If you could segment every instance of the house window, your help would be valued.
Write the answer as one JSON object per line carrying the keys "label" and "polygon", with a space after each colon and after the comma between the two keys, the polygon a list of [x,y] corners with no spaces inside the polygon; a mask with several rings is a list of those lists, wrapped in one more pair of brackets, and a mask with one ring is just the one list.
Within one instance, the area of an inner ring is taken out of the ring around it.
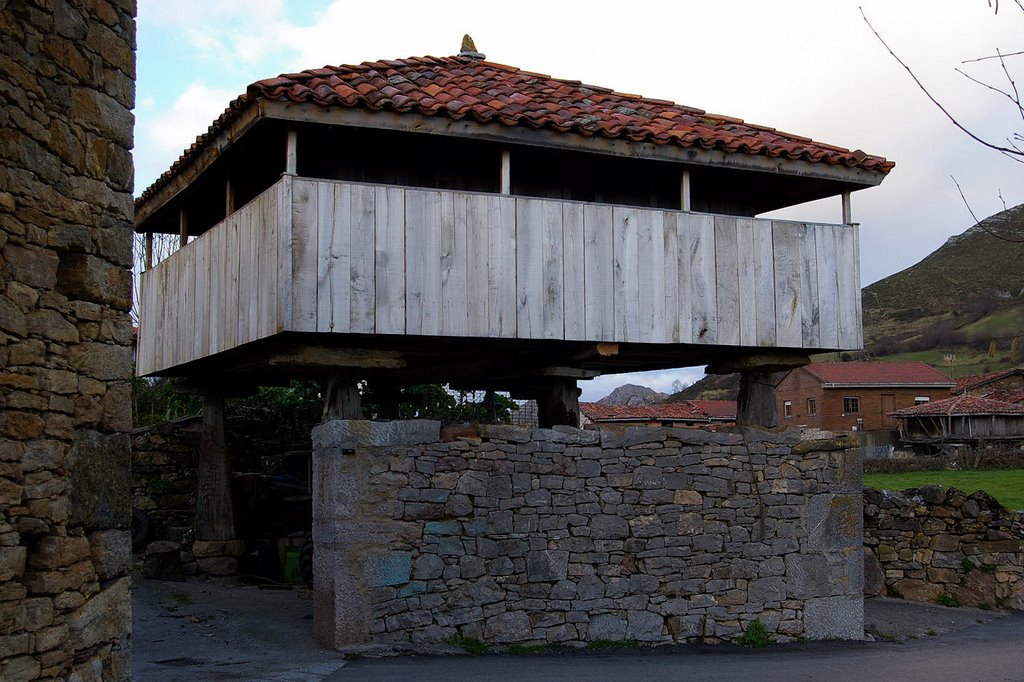
{"label": "house window", "polygon": [[919,396],[914,398],[914,404],[917,405],[925,404],[930,402],[930,398],[927,396]]}
{"label": "house window", "polygon": [[816,415],[816,398],[807,398],[807,414],[810,416]]}
{"label": "house window", "polygon": [[784,417],[788,418],[792,417],[792,401],[786,400],[783,404]]}
{"label": "house window", "polygon": [[860,401],[859,397],[843,397],[843,410],[844,414],[855,413],[860,413]]}

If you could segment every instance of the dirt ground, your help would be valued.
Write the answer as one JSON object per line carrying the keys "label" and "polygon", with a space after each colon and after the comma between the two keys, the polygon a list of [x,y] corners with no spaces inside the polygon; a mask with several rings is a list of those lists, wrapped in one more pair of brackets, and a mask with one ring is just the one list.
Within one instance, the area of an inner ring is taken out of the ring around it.
{"label": "dirt ground", "polygon": [[[228,586],[199,582],[165,582],[136,579],[133,588],[133,614],[132,657],[133,679],[142,682],[191,682],[195,680],[231,680],[317,682],[344,668],[347,662],[340,654],[320,648],[312,635],[312,593],[305,589],[266,589]],[[930,638],[953,633],[1005,616],[1003,612],[947,607],[874,597],[865,601],[865,630],[876,640],[904,641]]]}

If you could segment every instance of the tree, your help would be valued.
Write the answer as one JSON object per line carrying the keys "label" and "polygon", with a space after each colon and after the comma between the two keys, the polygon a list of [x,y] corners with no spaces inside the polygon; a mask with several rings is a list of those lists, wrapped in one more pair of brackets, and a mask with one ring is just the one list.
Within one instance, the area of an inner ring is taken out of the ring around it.
{"label": "tree", "polygon": [[[1022,128],[1007,135],[1005,141],[999,141],[985,137],[968,126],[952,110],[939,100],[913,70],[890,46],[870,22],[861,7],[862,18],[872,32],[898,64],[907,72],[916,85],[953,125],[977,143],[987,148],[1000,153],[1015,161],[1024,164],[1024,106],[1014,73],[1008,64],[1009,59],[1024,60],[1024,50],[1007,50],[996,48],[993,54],[963,60],[955,70],[966,79],[1006,101],[1022,123]],[[978,226],[990,235],[1002,240],[1017,243],[1024,243],[1024,238],[997,233],[982,223],[975,214],[955,177],[951,177],[968,211]],[[996,82],[972,74],[968,70],[993,61],[998,62],[1001,78]],[[999,11],[999,0],[988,0],[988,5],[996,15]],[[1024,14],[1024,0],[1012,0],[1013,6]]]}
{"label": "tree", "polygon": [[992,339],[990,343],[987,356],[990,358],[994,358],[996,356],[997,348],[997,344],[995,339]]}
{"label": "tree", "polygon": [[1011,343],[1009,358],[1011,366],[1016,366],[1020,360],[1020,341],[1019,337],[1014,337]]}

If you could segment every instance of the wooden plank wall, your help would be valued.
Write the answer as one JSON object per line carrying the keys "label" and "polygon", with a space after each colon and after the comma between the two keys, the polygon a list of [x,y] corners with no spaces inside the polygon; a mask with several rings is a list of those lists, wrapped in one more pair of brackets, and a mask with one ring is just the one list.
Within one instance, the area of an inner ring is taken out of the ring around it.
{"label": "wooden plank wall", "polygon": [[856,227],[798,223],[511,196],[369,185],[288,177],[143,276],[139,373],[151,373],[287,330],[327,333],[390,334],[695,344],[822,349],[855,349],[862,345]]}

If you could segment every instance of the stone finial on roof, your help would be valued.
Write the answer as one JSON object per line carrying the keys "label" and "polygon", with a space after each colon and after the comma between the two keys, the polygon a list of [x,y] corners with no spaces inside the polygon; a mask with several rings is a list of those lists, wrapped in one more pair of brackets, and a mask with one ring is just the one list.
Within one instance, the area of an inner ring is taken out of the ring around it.
{"label": "stone finial on roof", "polygon": [[485,54],[478,52],[472,37],[468,34],[464,34],[459,55],[473,59],[482,60],[486,58]]}

